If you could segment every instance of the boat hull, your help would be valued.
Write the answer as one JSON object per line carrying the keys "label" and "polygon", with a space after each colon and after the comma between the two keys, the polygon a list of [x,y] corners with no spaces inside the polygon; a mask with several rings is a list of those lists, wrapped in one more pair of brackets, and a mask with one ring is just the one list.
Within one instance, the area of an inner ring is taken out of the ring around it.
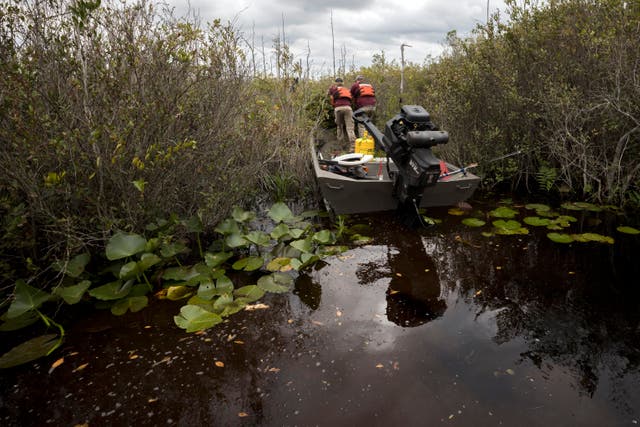
{"label": "boat hull", "polygon": [[[319,157],[313,142],[311,148],[315,176],[319,187],[326,204],[336,214],[351,214],[377,212],[395,210],[398,206],[398,201],[393,195],[393,181],[389,176],[389,171],[393,172],[397,170],[394,164],[385,158],[375,158],[366,164],[367,175],[363,178],[355,178],[331,172],[320,167]],[[421,208],[444,206],[453,206],[470,198],[478,187],[481,178],[467,171],[465,175],[461,173],[442,178],[435,185],[425,188],[420,203]],[[448,170],[457,170],[456,166],[447,163]]]}

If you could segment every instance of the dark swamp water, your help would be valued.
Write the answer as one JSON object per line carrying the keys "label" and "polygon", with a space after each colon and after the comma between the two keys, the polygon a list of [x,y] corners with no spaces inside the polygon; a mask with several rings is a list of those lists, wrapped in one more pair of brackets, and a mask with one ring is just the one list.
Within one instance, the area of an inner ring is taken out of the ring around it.
{"label": "dark swamp water", "polygon": [[[264,296],[268,309],[241,312],[202,334],[187,334],[172,323],[180,304],[160,300],[138,313],[117,317],[100,311],[68,327],[66,343],[47,359],[1,372],[0,424],[7,426],[54,425],[133,425],[230,426],[234,425],[305,426],[368,425],[545,426],[626,426],[640,423],[640,326],[638,237],[611,232],[616,244],[587,243],[557,244],[546,238],[547,231],[533,228],[530,235],[485,237],[442,209],[427,213],[444,221],[433,228],[410,231],[399,225],[392,214],[354,217],[349,222],[371,224],[373,242],[326,260],[298,278],[293,293]],[[65,362],[50,372],[52,363],[62,356]]]}

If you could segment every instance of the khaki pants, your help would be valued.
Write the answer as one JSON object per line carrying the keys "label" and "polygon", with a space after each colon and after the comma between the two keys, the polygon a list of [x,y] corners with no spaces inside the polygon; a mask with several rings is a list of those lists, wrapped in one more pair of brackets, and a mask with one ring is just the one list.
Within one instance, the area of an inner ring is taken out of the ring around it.
{"label": "khaki pants", "polygon": [[[375,111],[376,107],[374,106],[365,106],[360,108],[372,121],[374,118]],[[358,137],[363,137],[364,135],[364,131],[366,130],[363,124],[359,123],[358,124],[357,128],[358,132]]]}
{"label": "khaki pants", "polygon": [[342,106],[334,108],[335,121],[337,128],[337,139],[339,143],[349,144],[349,148],[352,153],[355,149],[355,142],[354,123],[352,113],[352,108],[349,106]]}

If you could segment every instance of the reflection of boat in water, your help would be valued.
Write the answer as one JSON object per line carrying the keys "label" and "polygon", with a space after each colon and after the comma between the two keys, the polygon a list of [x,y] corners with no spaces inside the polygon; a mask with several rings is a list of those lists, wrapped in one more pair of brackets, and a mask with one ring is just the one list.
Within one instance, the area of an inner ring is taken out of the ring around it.
{"label": "reflection of boat in water", "polygon": [[404,105],[400,113],[386,123],[385,133],[380,132],[365,114],[359,111],[354,112],[354,118],[365,126],[375,142],[376,147],[386,153],[386,157],[375,158],[371,155],[353,154],[331,159],[326,158],[317,148],[313,140],[311,145],[314,170],[322,195],[329,207],[337,214],[365,213],[392,210],[405,205],[412,209],[441,206],[453,206],[470,198],[479,184],[480,178],[464,169],[441,161],[432,154],[431,147],[448,142],[448,134],[437,129],[430,120],[429,115],[421,106]]}
{"label": "reflection of boat in water", "polygon": [[410,327],[418,326],[442,316],[447,307],[445,302],[441,297],[441,288],[435,264],[432,258],[427,255],[421,240],[418,238],[401,240],[398,247],[393,252],[388,254],[388,262],[392,276],[386,293],[387,307],[386,312],[388,320],[401,326]]}

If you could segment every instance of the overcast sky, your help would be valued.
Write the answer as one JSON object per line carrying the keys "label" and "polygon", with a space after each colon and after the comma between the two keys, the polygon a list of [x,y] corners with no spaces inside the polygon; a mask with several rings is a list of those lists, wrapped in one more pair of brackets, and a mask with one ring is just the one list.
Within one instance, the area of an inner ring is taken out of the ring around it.
{"label": "overcast sky", "polygon": [[256,49],[261,50],[263,42],[267,56],[272,52],[273,41],[282,31],[283,20],[286,41],[295,57],[306,67],[308,51],[311,74],[331,74],[333,69],[332,16],[335,45],[336,68],[340,65],[341,51],[345,51],[347,70],[353,63],[357,67],[371,65],[372,55],[384,51],[387,59],[400,63],[401,53],[400,45],[404,43],[411,46],[404,49],[406,63],[411,62],[422,64],[429,55],[436,57],[442,52],[446,35],[450,30],[456,30],[460,36],[468,35],[475,25],[486,21],[488,4],[490,13],[500,10],[504,18],[504,0],[418,0],[374,0],[353,2],[346,0],[235,0],[165,0],[174,10],[175,16],[184,16],[189,9],[198,16],[203,24],[217,18],[233,22],[250,42],[253,32]]}

